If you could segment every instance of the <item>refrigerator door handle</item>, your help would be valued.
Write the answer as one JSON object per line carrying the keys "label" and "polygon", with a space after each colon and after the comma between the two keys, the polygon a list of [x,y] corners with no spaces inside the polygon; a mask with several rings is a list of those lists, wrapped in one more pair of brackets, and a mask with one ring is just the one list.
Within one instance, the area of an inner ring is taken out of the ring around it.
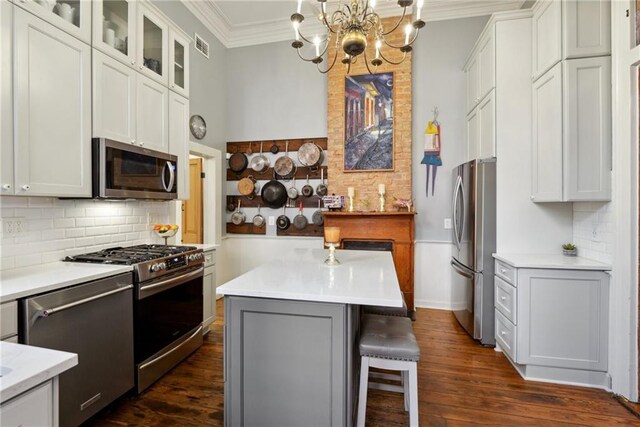
{"label": "refrigerator door handle", "polygon": [[471,280],[475,279],[474,278],[474,273],[468,271],[459,265],[455,260],[451,260],[450,264],[454,269],[457,273]]}
{"label": "refrigerator door handle", "polygon": [[463,182],[462,183],[462,179],[460,179],[459,183],[460,193],[462,196],[462,202],[461,209],[462,211],[460,228],[458,231],[458,247],[460,247],[465,227],[465,225],[466,209],[465,211],[466,200]]}
{"label": "refrigerator door handle", "polygon": [[457,223],[458,215],[458,195],[461,188],[462,188],[461,183],[461,179],[458,175],[458,179],[456,180],[456,184],[454,192],[453,203],[453,226],[454,242],[458,250],[460,249],[460,241],[458,227]]}

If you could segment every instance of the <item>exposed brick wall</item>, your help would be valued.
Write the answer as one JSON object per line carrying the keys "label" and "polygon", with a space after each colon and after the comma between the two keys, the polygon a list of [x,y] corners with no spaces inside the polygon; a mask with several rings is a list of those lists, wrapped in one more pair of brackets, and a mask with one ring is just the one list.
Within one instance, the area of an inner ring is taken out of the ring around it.
{"label": "exposed brick wall", "polygon": [[[339,47],[337,64],[328,74],[328,158],[329,189],[331,193],[347,195],[347,187],[354,187],[356,192],[355,210],[365,210],[362,202],[366,197],[370,202],[369,209],[378,209],[378,184],[382,183],[386,185],[386,210],[392,210],[393,196],[405,198],[412,197],[412,159],[411,155],[412,137],[412,60],[410,52],[402,65],[390,65],[385,62],[377,69],[379,73],[394,72],[394,170],[381,172],[344,172],[344,159],[345,87],[346,67],[339,62],[344,55]],[[404,44],[404,25],[411,17],[407,17],[402,25],[387,39],[390,44],[398,46]],[[351,66],[350,76],[368,74],[362,54],[357,63]],[[382,53],[386,58],[396,62],[402,58],[402,52],[383,46]],[[375,56],[374,42],[369,40],[367,53],[369,60]],[[398,18],[383,19],[385,28],[391,28]],[[335,51],[331,48],[327,57],[332,60]]]}

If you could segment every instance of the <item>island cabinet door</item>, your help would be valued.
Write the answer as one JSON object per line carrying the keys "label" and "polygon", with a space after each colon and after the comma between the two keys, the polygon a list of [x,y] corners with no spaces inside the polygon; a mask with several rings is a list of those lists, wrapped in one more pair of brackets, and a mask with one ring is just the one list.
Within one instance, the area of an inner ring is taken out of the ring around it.
{"label": "island cabinet door", "polygon": [[349,411],[351,398],[350,384],[352,347],[346,344],[351,334],[347,333],[349,305],[241,297],[225,297],[225,406],[224,410],[226,426],[339,426],[351,425],[351,417],[346,415]]}

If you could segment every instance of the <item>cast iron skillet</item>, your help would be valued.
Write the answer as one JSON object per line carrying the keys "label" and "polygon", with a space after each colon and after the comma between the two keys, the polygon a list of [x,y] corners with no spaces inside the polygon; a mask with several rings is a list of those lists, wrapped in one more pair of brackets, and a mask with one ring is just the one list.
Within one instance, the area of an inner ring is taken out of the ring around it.
{"label": "cast iron skillet", "polygon": [[234,173],[239,174],[243,172],[247,168],[248,162],[247,156],[243,153],[236,151],[229,159],[228,164],[229,162],[229,167]]}
{"label": "cast iron skillet", "polygon": [[274,178],[268,182],[263,186],[261,190],[261,194],[262,200],[265,205],[270,208],[277,209],[281,207],[286,203],[287,199],[287,190],[284,185],[275,179],[275,171],[274,174]]}

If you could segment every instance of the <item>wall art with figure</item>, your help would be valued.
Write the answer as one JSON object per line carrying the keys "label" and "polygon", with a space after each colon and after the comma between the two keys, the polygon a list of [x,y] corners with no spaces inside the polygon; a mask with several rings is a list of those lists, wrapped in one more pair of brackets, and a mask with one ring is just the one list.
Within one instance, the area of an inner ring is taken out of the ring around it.
{"label": "wall art with figure", "polygon": [[393,106],[393,72],[386,73],[349,76],[345,77],[345,136],[344,159],[344,171],[376,171],[393,170],[394,145]]}

